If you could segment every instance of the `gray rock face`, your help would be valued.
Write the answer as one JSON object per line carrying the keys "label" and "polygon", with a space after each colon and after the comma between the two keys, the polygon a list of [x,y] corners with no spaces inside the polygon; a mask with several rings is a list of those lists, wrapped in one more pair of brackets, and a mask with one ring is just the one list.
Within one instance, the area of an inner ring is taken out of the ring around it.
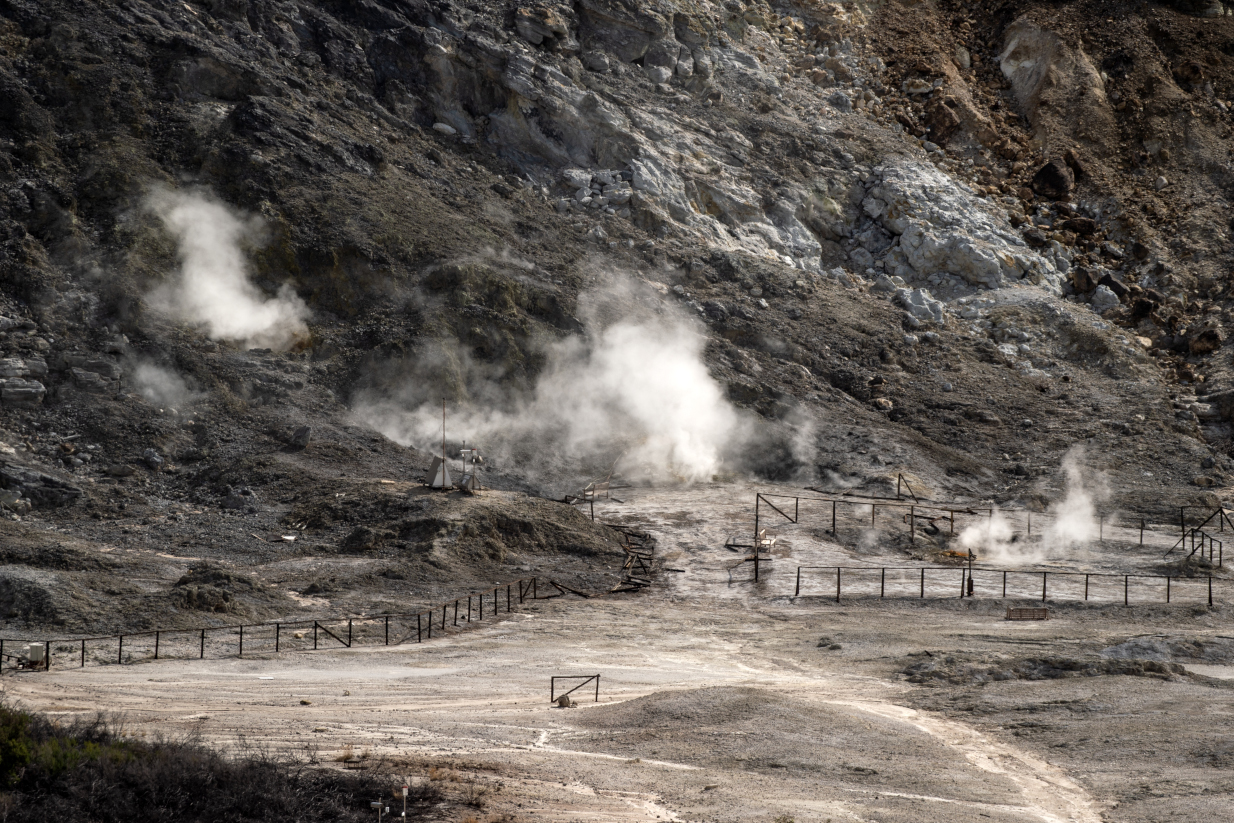
{"label": "gray rock face", "polygon": [[56,507],[70,504],[84,495],[81,489],[45,473],[10,462],[0,462],[0,488],[17,492],[37,506]]}
{"label": "gray rock face", "polygon": [[42,403],[46,393],[45,385],[37,381],[13,377],[15,378],[0,379],[0,401],[6,406],[21,408],[34,408]]}
{"label": "gray rock face", "polygon": [[931,322],[940,325],[945,323],[944,307],[941,301],[934,299],[928,290],[919,288],[911,290],[904,288],[896,290],[894,297],[895,301],[908,311],[910,315],[920,320]]}
{"label": "gray rock face", "polygon": [[984,204],[934,167],[916,163],[901,163],[877,169],[876,179],[861,203],[862,211],[890,234],[898,237],[897,248],[913,271],[921,277],[941,271],[959,276],[971,284],[994,288],[1022,279],[1061,293],[1061,279],[1056,265],[1030,249],[992,205]]}
{"label": "gray rock face", "polygon": [[1121,302],[1116,294],[1108,287],[1104,285],[1099,285],[1094,292],[1091,299],[1090,305],[1093,310],[1099,314],[1103,314],[1108,311],[1121,305]]}

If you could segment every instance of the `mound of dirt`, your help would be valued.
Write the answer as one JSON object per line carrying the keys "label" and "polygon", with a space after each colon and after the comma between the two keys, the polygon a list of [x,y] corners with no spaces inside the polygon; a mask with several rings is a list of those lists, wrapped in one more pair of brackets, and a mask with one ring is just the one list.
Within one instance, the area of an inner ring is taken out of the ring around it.
{"label": "mound of dirt", "polygon": [[176,582],[171,596],[176,606],[185,610],[250,615],[276,607],[286,610],[292,603],[286,595],[271,589],[247,576],[209,565],[201,565],[193,568]]}
{"label": "mound of dirt", "polygon": [[1200,661],[1219,664],[1234,661],[1234,638],[1224,637],[1138,637],[1102,650],[1100,654],[1104,658],[1124,660],[1131,659],[1163,662],[1176,661]]}
{"label": "mound of dirt", "polygon": [[1093,677],[1107,675],[1123,675],[1171,680],[1188,674],[1184,666],[1164,661],[1126,658],[1082,659],[1059,657],[1003,658],[996,656],[934,656],[923,652],[924,659],[917,660],[901,670],[910,683],[927,684],[979,685],[987,683],[1011,680],[1049,680],[1076,677]]}

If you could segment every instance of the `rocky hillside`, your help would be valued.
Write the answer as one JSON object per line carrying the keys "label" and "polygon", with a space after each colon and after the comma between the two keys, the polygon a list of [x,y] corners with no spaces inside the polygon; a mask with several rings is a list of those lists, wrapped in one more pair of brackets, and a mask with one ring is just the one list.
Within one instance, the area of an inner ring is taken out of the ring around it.
{"label": "rocky hillside", "polygon": [[1038,505],[1053,496],[1062,455],[1078,443],[1109,477],[1116,505],[1141,510],[1211,497],[1229,483],[1234,381],[1227,346],[1234,24],[1220,3],[708,2],[704,0],[578,0],[574,3],[431,0],[128,0],[112,3],[0,0],[0,430],[7,515],[73,534],[92,519],[163,518],[176,506],[273,518],[345,477],[420,479],[438,436],[443,396],[456,414],[450,448],[479,439],[495,458],[490,483],[558,495],[613,467],[630,477],[702,479],[743,473],[875,487],[906,471],[934,492]]}

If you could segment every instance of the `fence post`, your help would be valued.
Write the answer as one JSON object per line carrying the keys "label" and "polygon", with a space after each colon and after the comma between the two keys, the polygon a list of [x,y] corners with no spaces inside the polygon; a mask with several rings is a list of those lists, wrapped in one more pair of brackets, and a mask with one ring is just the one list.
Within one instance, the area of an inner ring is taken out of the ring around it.
{"label": "fence post", "polygon": [[156,631],[156,642],[154,655],[154,659],[157,660],[159,659],[160,644],[160,631]]}
{"label": "fence post", "polygon": [[832,533],[834,537],[836,534],[836,502],[832,500]]}
{"label": "fence post", "polygon": [[123,652],[123,642],[124,636],[120,634],[119,639],[118,664],[122,664],[123,660],[122,658]]}
{"label": "fence post", "polygon": [[1002,598],[1005,599],[1006,598],[1007,578],[1007,572],[1004,570],[1002,574]]}
{"label": "fence post", "polygon": [[962,567],[962,573],[960,591],[960,596],[962,599],[965,595],[965,586],[967,571],[966,567]]}
{"label": "fence post", "polygon": [[443,604],[442,609],[442,625],[441,627],[444,634],[446,626],[447,608],[446,604]]}
{"label": "fence post", "polygon": [[532,590],[533,600],[538,598],[537,589],[537,585],[538,577],[532,577]]}
{"label": "fence post", "polygon": [[51,666],[51,662],[50,641],[45,641],[45,671],[50,671]]}
{"label": "fence post", "polygon": [[1212,579],[1211,574],[1208,578],[1208,605],[1211,606],[1213,605],[1212,587]]}
{"label": "fence post", "polygon": [[385,639],[384,643],[387,647],[389,644],[389,624],[390,618],[388,614],[385,618],[384,623]]}
{"label": "fence post", "polygon": [[1027,536],[1031,537],[1032,532],[1031,531],[1031,512],[1027,512]]}
{"label": "fence post", "polygon": [[1089,581],[1090,575],[1085,573],[1085,593],[1084,598],[1086,602],[1089,597]]}
{"label": "fence post", "polygon": [[1124,604],[1125,606],[1129,605],[1129,576],[1125,576],[1124,597]]}
{"label": "fence post", "polygon": [[347,647],[350,648],[352,644],[352,624],[353,622],[351,618],[349,618],[348,623],[348,636]]}
{"label": "fence post", "polygon": [[478,597],[478,617],[479,621],[483,621],[484,617],[484,613],[483,609],[484,603],[482,593]]}
{"label": "fence post", "polygon": [[598,702],[598,696],[600,684],[600,676],[598,673],[596,676],[596,681],[595,702],[599,703]]}
{"label": "fence post", "polygon": [[419,643],[423,642],[422,637],[421,619],[422,615],[418,613],[417,615],[417,642]]}
{"label": "fence post", "polygon": [[427,637],[430,641],[432,639],[433,621],[433,613],[431,609],[427,613],[428,618],[429,616],[427,631]]}
{"label": "fence post", "polygon": [[204,659],[204,647],[206,630],[202,628],[200,638],[200,650],[199,659]]}
{"label": "fence post", "polygon": [[1047,598],[1047,579],[1048,573],[1043,571],[1042,601],[1045,602]]}
{"label": "fence post", "polygon": [[871,528],[874,528],[875,524],[876,504],[872,504]]}
{"label": "fence post", "polygon": [[885,567],[880,567],[880,599],[884,598],[885,590]]}
{"label": "fence post", "polygon": [[836,595],[836,602],[839,603],[841,596],[841,569],[837,565]]}
{"label": "fence post", "polygon": [[925,567],[922,567],[921,572],[921,580],[920,595],[921,599],[924,599],[925,585]]}
{"label": "fence post", "polygon": [[1139,545],[1143,547],[1143,538],[1144,534],[1145,522],[1142,517],[1140,525]]}
{"label": "fence post", "polygon": [[915,542],[915,507],[910,505],[909,532],[910,530],[910,544]]}
{"label": "fence post", "polygon": [[458,625],[459,601],[457,598],[454,602],[454,612],[453,625],[457,627]]}
{"label": "fence post", "polygon": [[794,596],[799,596],[800,592],[801,574],[801,567],[798,565],[796,579],[796,584]]}
{"label": "fence post", "polygon": [[[85,656],[85,639],[82,639],[81,644],[81,658],[80,667],[84,668]],[[2,658],[2,641],[0,641],[0,658]]]}
{"label": "fence post", "polygon": [[280,649],[281,624],[276,623],[276,653],[278,653]]}
{"label": "fence post", "polygon": [[318,622],[314,620],[313,629],[314,650],[317,650],[318,646]]}

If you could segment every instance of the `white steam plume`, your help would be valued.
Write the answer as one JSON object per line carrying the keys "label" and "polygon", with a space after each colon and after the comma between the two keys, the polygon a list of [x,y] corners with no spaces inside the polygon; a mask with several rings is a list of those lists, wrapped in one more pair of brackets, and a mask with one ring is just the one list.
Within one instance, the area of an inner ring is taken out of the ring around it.
{"label": "white steam plume", "polygon": [[1096,504],[1108,498],[1109,492],[1104,477],[1086,472],[1083,463],[1085,454],[1082,446],[1076,446],[1069,450],[1063,459],[1061,467],[1066,477],[1066,491],[1064,499],[1052,505],[1049,510],[1055,519],[1045,527],[1042,541],[1055,553],[1068,553],[1077,548],[1085,546],[1098,538],[1100,526],[1096,510]]}
{"label": "white steam plume", "polygon": [[[504,460],[516,460],[521,473],[542,479],[560,472],[579,471],[581,466],[607,467],[620,452],[617,468],[628,479],[706,481],[721,469],[726,450],[740,437],[742,423],[702,361],[703,339],[686,320],[667,316],[639,319],[628,316],[606,325],[599,316],[612,313],[612,300],[601,294],[602,306],[584,307],[585,332],[549,346],[546,352],[547,362],[530,394],[515,399],[496,389],[489,375],[472,375],[472,395],[483,395],[486,407],[451,410],[451,435],[477,444]],[[441,405],[424,380],[413,377],[395,397],[360,396],[355,411],[359,420],[399,442],[435,452],[441,445]],[[459,352],[450,352],[446,359],[466,360]]]}
{"label": "white steam plume", "polygon": [[247,346],[283,350],[307,336],[306,319],[310,312],[302,300],[285,284],[273,299],[262,293],[250,280],[246,261],[239,243],[254,230],[251,225],[243,222],[224,205],[200,194],[160,190],[149,197],[145,206],[160,218],[165,226],[177,239],[181,270],[173,281],[155,290],[148,298],[153,308],[191,323],[203,325],[210,338],[243,342]]}
{"label": "white steam plume", "polygon": [[141,361],[131,368],[131,380],[134,389],[148,401],[156,405],[178,407],[197,399],[201,395],[190,388],[184,378],[173,371],[149,362]]}
{"label": "white steam plume", "polygon": [[1039,526],[1039,539],[1030,539],[1015,532],[1010,522],[1002,512],[995,510],[992,516],[963,530],[958,538],[959,545],[975,554],[983,561],[1006,565],[1035,563],[1055,559],[1073,559],[1077,553],[1099,537],[1100,525],[1096,507],[1098,503],[1108,498],[1109,492],[1104,477],[1084,469],[1084,448],[1077,446],[1066,452],[1061,464],[1065,479],[1064,499],[1051,504],[1044,524]]}

